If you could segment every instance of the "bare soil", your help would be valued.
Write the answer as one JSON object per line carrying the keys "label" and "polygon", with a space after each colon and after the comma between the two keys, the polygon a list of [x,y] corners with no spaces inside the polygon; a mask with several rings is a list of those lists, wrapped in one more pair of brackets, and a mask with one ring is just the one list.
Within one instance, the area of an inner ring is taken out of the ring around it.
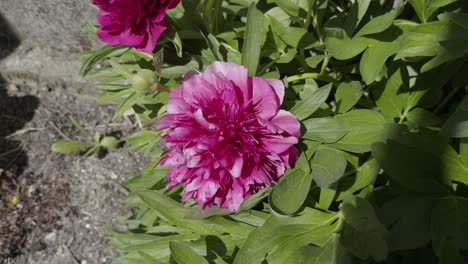
{"label": "bare soil", "polygon": [[92,96],[77,93],[75,89],[59,82],[51,82],[34,79],[2,76],[0,82],[0,263],[81,263],[108,263],[120,254],[108,244],[105,226],[124,228],[121,221],[114,218],[119,215],[127,216],[132,213],[124,204],[125,190],[121,185],[128,175],[139,171],[149,160],[137,153],[127,152],[123,149],[111,152],[101,157],[65,156],[53,153],[50,149],[51,144],[62,139],[91,140],[72,125],[66,115],[71,115],[90,131],[123,136],[131,133],[135,128],[135,124],[129,119],[123,119],[117,122],[111,122],[114,107],[97,105]]}

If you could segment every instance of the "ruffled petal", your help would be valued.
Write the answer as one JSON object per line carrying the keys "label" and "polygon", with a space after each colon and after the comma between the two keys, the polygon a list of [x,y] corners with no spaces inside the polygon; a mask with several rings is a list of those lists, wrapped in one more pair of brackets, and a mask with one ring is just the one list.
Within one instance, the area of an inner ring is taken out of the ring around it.
{"label": "ruffled petal", "polygon": [[256,107],[258,111],[258,116],[264,119],[268,120],[274,116],[275,116],[279,109],[280,101],[278,96],[272,86],[264,78],[258,77],[252,77],[252,102]]}

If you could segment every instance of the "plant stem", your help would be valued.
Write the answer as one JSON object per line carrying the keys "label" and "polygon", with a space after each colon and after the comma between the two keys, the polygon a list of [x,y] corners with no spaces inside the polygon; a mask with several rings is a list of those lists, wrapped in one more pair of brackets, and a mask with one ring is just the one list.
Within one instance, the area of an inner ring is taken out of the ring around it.
{"label": "plant stem", "polygon": [[327,82],[331,83],[335,86],[339,86],[339,82],[335,79],[329,76],[324,74],[314,73],[302,73],[304,74],[294,75],[286,78],[287,82],[292,82],[305,79],[311,78],[316,79]]}
{"label": "plant stem", "polygon": [[461,85],[462,86],[454,87],[444,99],[441,103],[441,104],[438,105],[434,111],[434,114],[438,114],[442,109],[456,94],[463,86]]}
{"label": "plant stem", "polygon": [[409,106],[408,108],[405,109],[403,113],[400,117],[398,124],[402,124],[403,122],[406,118],[406,117],[410,110]]}
{"label": "plant stem", "polygon": [[326,70],[328,64],[330,60],[330,57],[327,53],[326,56],[322,64],[322,65],[321,69],[320,74],[324,74]]}

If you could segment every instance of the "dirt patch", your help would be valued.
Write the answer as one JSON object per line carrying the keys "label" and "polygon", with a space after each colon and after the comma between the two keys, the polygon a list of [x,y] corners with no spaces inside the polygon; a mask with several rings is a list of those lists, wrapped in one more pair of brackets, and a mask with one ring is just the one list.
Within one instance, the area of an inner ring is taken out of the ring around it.
{"label": "dirt patch", "polygon": [[51,83],[33,79],[19,79],[4,76],[0,83],[0,214],[2,218],[0,222],[0,263],[27,263],[28,259],[35,263],[107,263],[120,254],[109,246],[105,226],[123,228],[113,217],[117,215],[128,215],[133,213],[122,203],[127,191],[120,186],[127,176],[142,169],[143,165],[149,161],[146,157],[122,150],[110,153],[103,157],[61,156],[50,151],[50,145],[60,139],[90,140],[74,127],[66,116],[71,115],[92,132],[97,131],[103,134],[114,134],[129,135],[135,128],[135,124],[130,120],[124,119],[118,122],[110,122],[114,107],[98,105],[94,102],[94,97],[76,93],[73,89],[61,83]]}

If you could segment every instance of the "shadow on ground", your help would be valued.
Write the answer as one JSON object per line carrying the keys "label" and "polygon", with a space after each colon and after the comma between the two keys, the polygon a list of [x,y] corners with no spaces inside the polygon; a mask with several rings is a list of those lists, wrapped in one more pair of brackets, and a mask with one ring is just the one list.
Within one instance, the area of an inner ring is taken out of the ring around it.
{"label": "shadow on ground", "polygon": [[[28,164],[28,157],[20,141],[15,140],[11,137],[25,127],[26,123],[33,119],[35,112],[39,105],[39,99],[34,96],[10,96],[8,93],[8,83],[0,76],[0,195],[0,213],[3,219],[0,225],[0,259],[16,254],[15,249],[24,242],[24,236],[18,236],[17,230],[9,219],[8,214],[12,210],[14,194],[18,189],[18,177],[21,175]],[[4,59],[10,54],[19,46],[20,42],[19,38],[11,26],[0,13],[0,60]]]}

